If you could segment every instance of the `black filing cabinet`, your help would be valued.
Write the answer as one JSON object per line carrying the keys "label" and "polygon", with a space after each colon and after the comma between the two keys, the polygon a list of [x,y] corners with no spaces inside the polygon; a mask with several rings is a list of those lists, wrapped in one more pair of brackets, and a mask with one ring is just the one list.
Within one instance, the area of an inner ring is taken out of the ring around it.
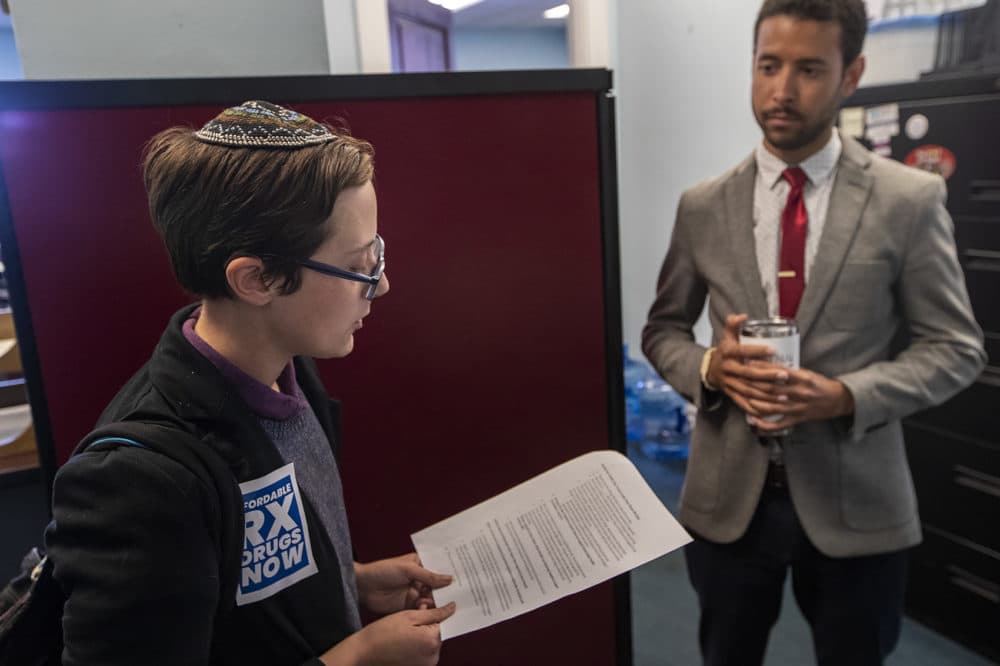
{"label": "black filing cabinet", "polygon": [[858,106],[864,109],[865,122],[874,120],[874,127],[864,126],[868,146],[892,158],[947,175],[948,207],[954,221],[958,251],[975,315],[985,334],[989,365],[973,385],[941,406],[915,415],[904,422],[907,448],[919,502],[925,541],[912,552],[907,607],[910,616],[994,660],[1000,660],[1000,371],[1000,76],[961,80],[924,81],[860,90],[846,105],[853,108],[852,131],[858,131]]}

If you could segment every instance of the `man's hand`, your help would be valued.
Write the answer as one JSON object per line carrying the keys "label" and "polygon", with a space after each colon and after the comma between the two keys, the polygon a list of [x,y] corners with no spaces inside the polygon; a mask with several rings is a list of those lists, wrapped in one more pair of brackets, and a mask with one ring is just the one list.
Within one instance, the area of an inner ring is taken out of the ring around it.
{"label": "man's hand", "polygon": [[752,416],[761,415],[750,401],[755,400],[770,402],[780,400],[780,386],[789,379],[789,370],[783,366],[772,363],[773,349],[764,345],[740,345],[739,340],[739,329],[747,319],[747,314],[727,316],[723,336],[712,358],[706,375],[709,383],[725,393],[743,410]]}
{"label": "man's hand", "polygon": [[386,614],[406,609],[429,608],[434,607],[431,590],[447,586],[452,580],[451,576],[435,573],[423,568],[416,553],[410,553],[406,555],[365,564],[355,563],[355,571],[360,602],[370,611],[380,614]]}
{"label": "man's hand", "polygon": [[[830,419],[854,413],[854,397],[841,382],[805,369],[794,370],[772,362],[773,351],[765,345],[739,345],[739,330],[747,315],[727,315],[723,337],[712,358],[707,374],[707,381],[726,393],[751,419],[761,432],[779,431],[799,423]],[[780,421],[768,422],[762,418],[775,415],[784,415]]]}
{"label": "man's hand", "polygon": [[[854,397],[842,382],[808,370],[788,370],[789,376],[787,383],[781,386],[778,400],[767,399],[763,400],[751,399],[749,404],[753,409],[753,422],[762,433],[784,429],[799,423],[826,420],[852,414],[854,410]],[[784,415],[781,420],[772,423],[758,418],[776,414]]]}

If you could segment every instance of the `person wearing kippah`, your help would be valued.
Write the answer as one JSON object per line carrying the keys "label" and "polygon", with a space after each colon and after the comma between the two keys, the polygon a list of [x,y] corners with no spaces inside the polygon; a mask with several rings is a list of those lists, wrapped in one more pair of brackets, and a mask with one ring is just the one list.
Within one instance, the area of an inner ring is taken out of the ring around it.
{"label": "person wearing kippah", "polygon": [[[98,425],[132,422],[157,424],[176,434],[176,446],[205,447],[198,454],[223,460],[223,473],[207,484],[205,475],[138,442],[75,454],[56,477],[46,546],[56,580],[64,592],[62,663],[68,666],[159,664],[354,664],[437,664],[441,644],[439,623],[455,612],[453,604],[436,609],[431,592],[452,580],[423,568],[415,553],[365,564],[354,562],[337,458],[339,409],[327,396],[312,359],[346,357],[375,300],[389,292],[384,241],[378,234],[372,145],[292,110],[263,101],[249,101],[220,113],[197,131],[177,126],[154,136],[145,149],[143,170],[151,217],[167,248],[178,283],[198,299],[172,316],[152,356],[109,404]],[[237,567],[234,537],[232,580],[225,559],[226,528],[222,494],[231,491],[241,545]],[[363,626],[360,608],[380,618]]]}

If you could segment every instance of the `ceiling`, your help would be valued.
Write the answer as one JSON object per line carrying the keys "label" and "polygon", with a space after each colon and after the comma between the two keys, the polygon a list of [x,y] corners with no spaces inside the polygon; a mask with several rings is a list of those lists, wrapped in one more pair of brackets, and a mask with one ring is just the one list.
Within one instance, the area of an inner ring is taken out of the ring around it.
{"label": "ceiling", "polygon": [[565,19],[550,20],[542,18],[543,11],[557,5],[562,4],[566,0],[485,0],[453,14],[453,24],[458,27],[496,28],[515,27],[564,27]]}

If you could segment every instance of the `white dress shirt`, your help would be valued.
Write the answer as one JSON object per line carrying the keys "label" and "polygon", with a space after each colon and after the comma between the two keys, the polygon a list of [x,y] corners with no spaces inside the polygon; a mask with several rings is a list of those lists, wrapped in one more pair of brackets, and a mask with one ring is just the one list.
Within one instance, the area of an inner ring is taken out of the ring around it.
{"label": "white dress shirt", "polygon": [[[754,188],[753,221],[757,261],[768,306],[769,315],[773,317],[780,315],[777,284],[781,235],[781,219],[786,203],[790,186],[782,176],[783,171],[790,166],[767,150],[762,143],[756,147],[755,156],[757,170]],[[831,193],[842,148],[838,132],[834,130],[828,143],[820,150],[798,165],[808,177],[803,193],[808,219],[805,253],[805,281],[807,289],[809,277],[825,222]]]}

